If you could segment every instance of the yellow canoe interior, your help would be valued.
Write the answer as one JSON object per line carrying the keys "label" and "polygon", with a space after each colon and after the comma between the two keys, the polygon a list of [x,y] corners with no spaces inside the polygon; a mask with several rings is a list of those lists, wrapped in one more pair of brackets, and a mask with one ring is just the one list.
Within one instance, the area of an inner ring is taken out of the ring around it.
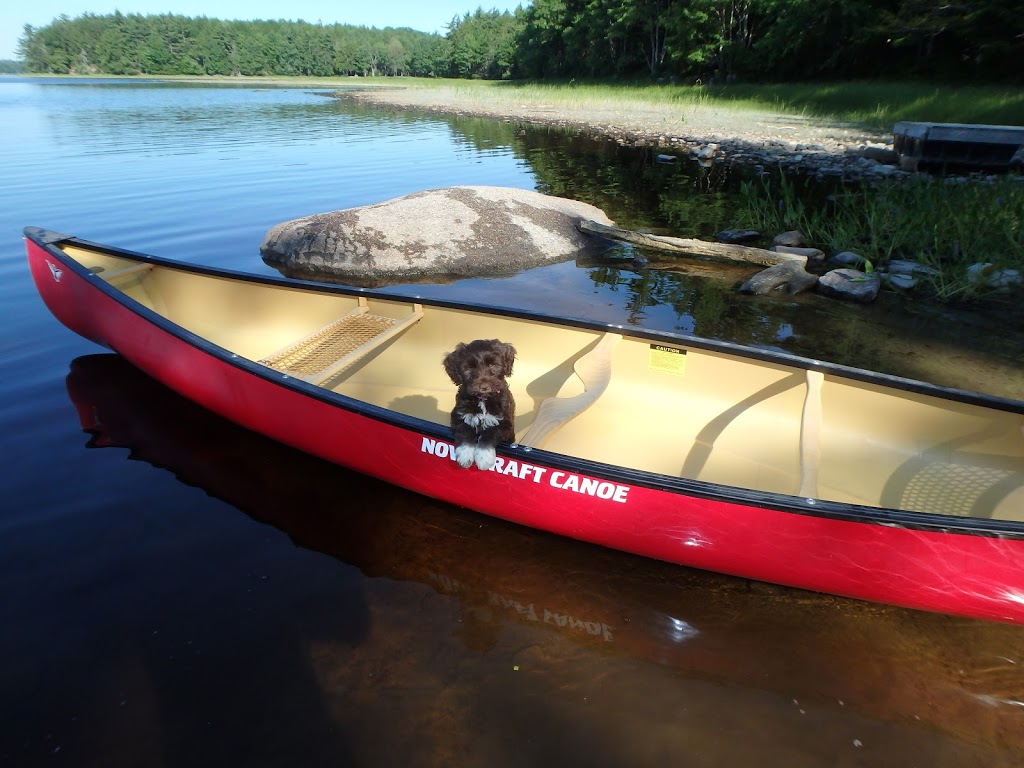
{"label": "yellow canoe interior", "polygon": [[1024,415],[899,390],[786,365],[675,344],[655,345],[620,328],[610,333],[388,299],[364,298],[199,274],[64,245],[65,252],[146,307],[229,351],[349,397],[447,426],[455,389],[441,367],[441,358],[460,341],[493,337],[512,344],[518,353],[510,385],[517,404],[517,441],[583,459],[667,475],[762,491],[880,507],[992,519],[1024,520]]}

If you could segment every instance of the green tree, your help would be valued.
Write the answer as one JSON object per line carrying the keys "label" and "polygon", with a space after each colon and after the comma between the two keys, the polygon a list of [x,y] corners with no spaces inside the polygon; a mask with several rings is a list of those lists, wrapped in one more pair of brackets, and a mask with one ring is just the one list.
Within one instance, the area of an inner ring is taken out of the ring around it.
{"label": "green tree", "polygon": [[400,40],[396,37],[391,37],[386,45],[384,57],[384,66],[387,73],[391,75],[396,76],[403,74],[406,64],[406,51],[404,46]]}
{"label": "green tree", "polygon": [[36,28],[29,24],[24,24],[23,33],[19,39],[16,53],[25,64],[28,71],[38,73],[49,72],[49,54],[44,38]]}

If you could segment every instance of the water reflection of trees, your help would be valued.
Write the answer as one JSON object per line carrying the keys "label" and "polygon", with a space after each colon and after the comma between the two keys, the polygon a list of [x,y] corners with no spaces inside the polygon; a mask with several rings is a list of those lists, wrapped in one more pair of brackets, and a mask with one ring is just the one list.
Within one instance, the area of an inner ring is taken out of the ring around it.
{"label": "water reflection of trees", "polygon": [[[738,177],[725,165],[700,166],[681,152],[674,162],[659,162],[663,150],[627,146],[559,128],[519,126],[490,119],[458,118],[450,120],[455,137],[484,153],[498,146],[507,146],[534,173],[537,189],[547,194],[583,201],[601,208],[621,226],[687,236],[707,237],[732,225],[740,201]],[[791,335],[792,318],[780,306],[748,301],[735,295],[735,272],[706,262],[697,270],[687,270],[687,261],[676,257],[664,259],[648,253],[652,268],[637,271],[618,268],[628,263],[627,259],[587,270],[591,282],[603,292],[617,294],[616,304],[624,308],[629,324],[663,328],[741,343],[776,346],[781,338]]]}
{"label": "water reflection of trees", "polygon": [[636,272],[610,267],[590,269],[588,274],[593,283],[604,291],[622,295],[628,322],[633,325],[664,328],[665,323],[652,315],[651,310],[661,309],[672,314],[674,327],[665,329],[712,338],[763,346],[777,347],[780,342],[792,334],[792,313],[796,307],[747,301],[737,301],[732,281],[709,279],[677,272],[647,269]]}
{"label": "water reflection of trees", "polygon": [[493,151],[496,146],[508,146],[517,158],[525,162],[536,179],[538,190],[548,194],[584,201],[601,208],[621,226],[629,228],[665,228],[680,236],[705,236],[733,225],[739,204],[739,177],[723,164],[702,167],[680,151],[674,162],[659,162],[658,157],[668,151],[653,148],[624,146],[604,138],[596,138],[566,129],[541,126],[524,127],[491,119],[460,118],[450,120],[457,141],[465,142],[482,152]]}

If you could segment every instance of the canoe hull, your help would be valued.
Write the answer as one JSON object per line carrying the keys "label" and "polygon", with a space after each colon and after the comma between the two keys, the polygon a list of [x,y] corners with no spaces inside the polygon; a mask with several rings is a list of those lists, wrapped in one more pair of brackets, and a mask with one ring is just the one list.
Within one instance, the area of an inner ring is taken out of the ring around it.
{"label": "canoe hull", "polygon": [[544,451],[517,446],[500,446],[497,465],[491,471],[463,470],[451,458],[453,450],[447,430],[325,393],[284,376],[256,371],[252,364],[135,310],[49,245],[29,237],[27,247],[31,271],[40,294],[50,311],[71,330],[117,353],[160,382],[219,415],[269,437],[329,461],[440,500],[531,527],[660,560],[790,586],[902,606],[1024,624],[1024,538],[1018,535],[972,534],[923,524],[919,528],[858,518],[854,512],[832,514],[815,500],[792,498],[785,505],[776,498],[704,483],[664,483],[655,475],[578,461]]}

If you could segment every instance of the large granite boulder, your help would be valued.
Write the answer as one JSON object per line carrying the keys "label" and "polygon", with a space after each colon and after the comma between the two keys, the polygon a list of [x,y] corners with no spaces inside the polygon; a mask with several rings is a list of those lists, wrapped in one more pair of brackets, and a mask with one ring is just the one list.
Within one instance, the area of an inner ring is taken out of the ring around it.
{"label": "large granite boulder", "polygon": [[582,234],[575,227],[583,219],[613,224],[599,208],[583,203],[516,188],[464,186],[419,192],[380,203],[305,217],[276,225],[267,234],[260,249],[264,261],[288,276],[369,285],[414,281],[429,278],[509,274],[525,268],[593,255],[609,246],[600,239]]}

